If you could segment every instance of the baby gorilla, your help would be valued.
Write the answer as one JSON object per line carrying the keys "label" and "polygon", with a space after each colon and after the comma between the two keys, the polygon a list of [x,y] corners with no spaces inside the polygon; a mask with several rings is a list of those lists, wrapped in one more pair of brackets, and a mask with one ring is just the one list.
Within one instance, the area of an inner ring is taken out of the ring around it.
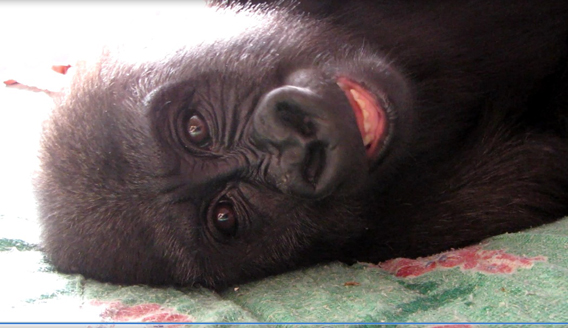
{"label": "baby gorilla", "polygon": [[185,30],[167,30],[164,39],[174,39],[183,45],[176,48],[153,43],[143,50],[118,49],[105,51],[99,60],[78,70],[74,82],[45,126],[37,191],[46,254],[60,271],[117,283],[200,285],[219,288],[322,261],[378,261],[397,256],[419,256],[473,243],[492,235],[519,230],[557,219],[568,213],[568,147],[563,120],[567,111],[568,1],[527,0],[497,2],[493,0],[369,1],[331,1],[291,4],[218,4],[219,8],[197,13],[185,21]]}

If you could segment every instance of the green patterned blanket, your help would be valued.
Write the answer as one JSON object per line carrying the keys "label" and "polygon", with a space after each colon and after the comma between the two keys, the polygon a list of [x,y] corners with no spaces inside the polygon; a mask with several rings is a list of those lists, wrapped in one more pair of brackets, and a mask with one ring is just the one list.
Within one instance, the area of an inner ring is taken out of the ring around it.
{"label": "green patterned blanket", "polygon": [[497,236],[481,244],[420,259],[396,259],[377,265],[362,263],[351,266],[334,263],[288,273],[232,288],[221,293],[203,289],[152,288],[145,286],[118,286],[85,279],[81,276],[59,274],[53,270],[37,247],[37,225],[32,219],[2,215],[0,219],[0,261],[2,269],[0,309],[0,322],[305,322],[430,322],[432,327],[441,326],[432,322],[568,322],[568,219],[524,232]]}

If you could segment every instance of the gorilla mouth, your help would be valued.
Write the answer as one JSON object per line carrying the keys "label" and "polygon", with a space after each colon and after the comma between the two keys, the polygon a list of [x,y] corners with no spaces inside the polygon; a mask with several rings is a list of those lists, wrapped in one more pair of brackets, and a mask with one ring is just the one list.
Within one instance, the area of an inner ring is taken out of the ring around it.
{"label": "gorilla mouth", "polygon": [[365,88],[359,84],[345,77],[340,77],[336,80],[338,85],[343,91],[348,99],[356,118],[358,127],[364,144],[366,149],[367,158],[373,158],[377,151],[379,145],[387,131],[386,113],[383,107],[377,99]]}

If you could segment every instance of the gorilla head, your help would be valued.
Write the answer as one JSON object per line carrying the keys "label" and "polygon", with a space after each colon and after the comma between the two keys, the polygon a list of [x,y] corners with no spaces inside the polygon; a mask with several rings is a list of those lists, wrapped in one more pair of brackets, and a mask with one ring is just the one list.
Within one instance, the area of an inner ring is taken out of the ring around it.
{"label": "gorilla head", "polygon": [[[447,184],[466,179],[449,154],[460,153],[469,161],[458,146],[470,141],[469,135],[485,135],[476,129],[485,113],[488,89],[504,111],[529,101],[527,95],[537,94],[534,82],[554,73],[563,48],[554,44],[567,33],[552,21],[539,28],[546,33],[557,30],[543,41],[509,39],[522,36],[513,26],[493,36],[482,36],[487,42],[502,41],[501,50],[521,43],[527,47],[549,47],[552,54],[517,74],[512,68],[538,57],[538,51],[517,55],[511,64],[500,51],[471,52],[465,22],[460,34],[452,30],[470,7],[463,5],[433,5],[433,13],[399,4],[371,4],[356,1],[342,8],[341,1],[307,15],[289,6],[233,6],[194,15],[183,31],[169,31],[183,47],[156,45],[134,50],[126,48],[106,50],[98,61],[80,68],[72,85],[45,126],[37,190],[40,217],[44,225],[44,249],[59,270],[117,283],[192,284],[221,287],[319,261],[337,259],[348,260],[370,248],[374,255],[362,255],[357,259],[379,259],[406,252],[391,242],[394,235],[413,241],[413,255],[478,240],[491,234],[527,227],[534,217],[487,224],[466,237],[457,226],[471,231],[471,224],[426,220],[432,227],[432,248],[418,243],[421,214],[440,218],[442,202],[432,202],[432,211],[411,203],[434,195],[451,194]],[[525,0],[517,9],[523,18],[536,9],[558,13],[561,3],[544,8]],[[451,6],[454,10],[441,19],[452,20],[443,28],[427,22]],[[540,208],[540,218],[560,215],[566,208],[555,203],[556,208]],[[455,201],[451,207],[467,213],[482,205]],[[508,10],[500,17],[480,18],[480,25],[504,20]],[[503,221],[518,212],[501,209]],[[492,170],[483,166],[474,180]],[[445,184],[431,183],[447,174]],[[505,147],[487,147],[496,152]]]}

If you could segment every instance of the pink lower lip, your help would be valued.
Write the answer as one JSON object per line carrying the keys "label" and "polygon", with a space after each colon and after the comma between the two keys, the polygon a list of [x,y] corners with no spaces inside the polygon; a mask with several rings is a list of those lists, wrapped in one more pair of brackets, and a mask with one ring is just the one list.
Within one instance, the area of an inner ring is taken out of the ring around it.
{"label": "pink lower lip", "polygon": [[367,109],[369,116],[366,122],[371,124],[370,132],[373,137],[371,143],[366,146],[367,157],[372,158],[375,154],[386,131],[386,115],[383,107],[380,105],[375,96],[362,86],[350,79],[343,77],[339,77],[336,82],[344,92],[354,112],[359,130],[363,140],[367,133],[365,133],[363,111],[355,100],[350,90],[354,90],[360,94],[371,106],[371,110]]}

